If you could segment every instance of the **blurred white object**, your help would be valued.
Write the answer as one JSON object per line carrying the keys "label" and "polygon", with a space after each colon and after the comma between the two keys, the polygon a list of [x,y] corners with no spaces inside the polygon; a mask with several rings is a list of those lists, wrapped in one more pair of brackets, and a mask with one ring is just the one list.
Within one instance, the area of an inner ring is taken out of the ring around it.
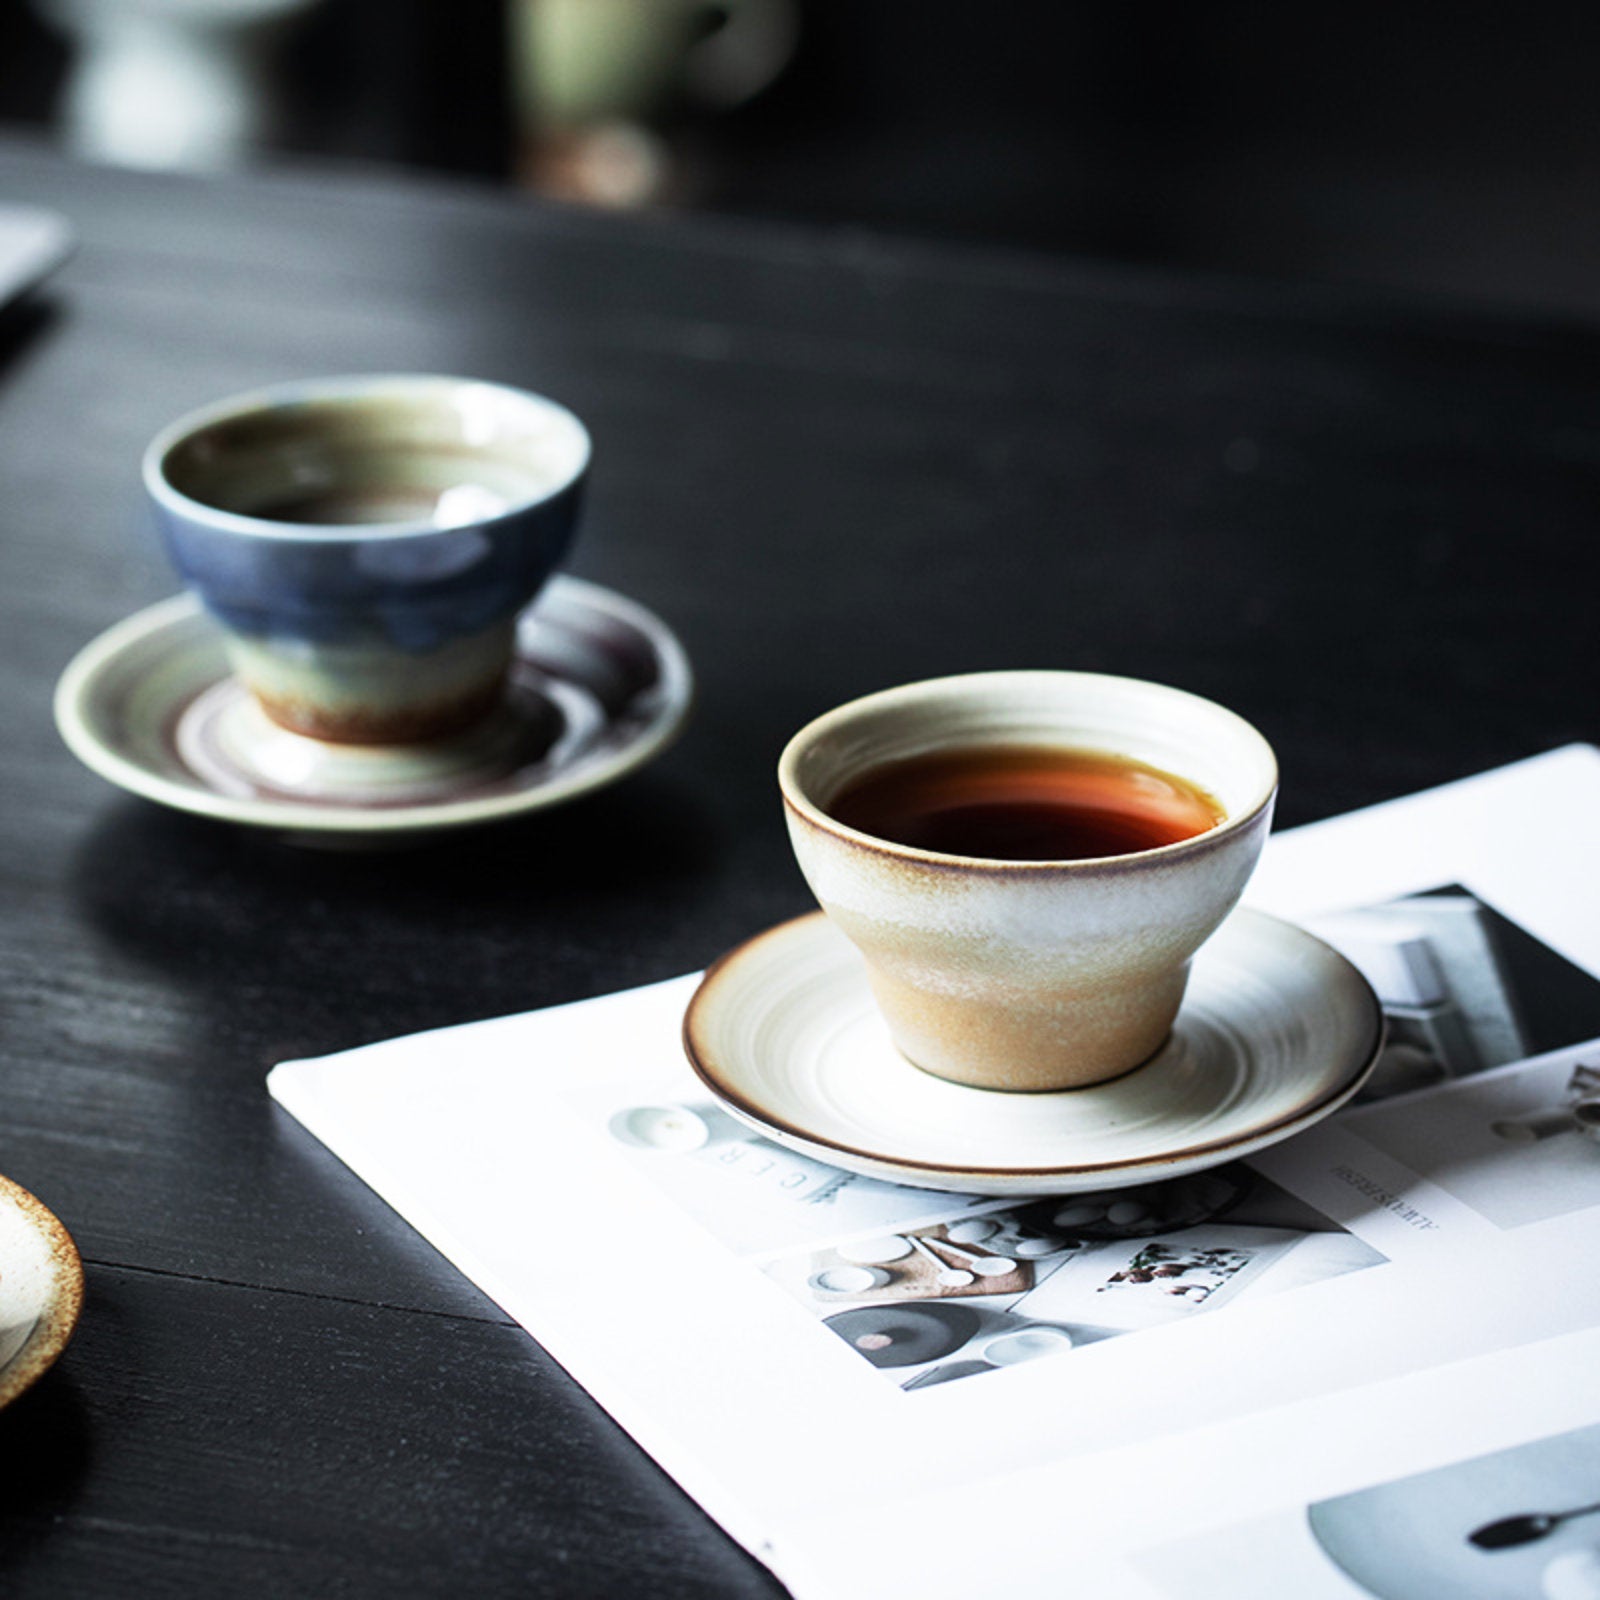
{"label": "blurred white object", "polygon": [[61,215],[38,208],[6,204],[0,206],[0,306],[31,289],[66,259],[75,243],[73,229]]}
{"label": "blurred white object", "polygon": [[40,13],[67,35],[73,54],[60,111],[67,148],[87,159],[143,168],[218,170],[241,164],[259,143],[271,117],[265,70],[277,24],[311,7],[317,0],[33,0]]}

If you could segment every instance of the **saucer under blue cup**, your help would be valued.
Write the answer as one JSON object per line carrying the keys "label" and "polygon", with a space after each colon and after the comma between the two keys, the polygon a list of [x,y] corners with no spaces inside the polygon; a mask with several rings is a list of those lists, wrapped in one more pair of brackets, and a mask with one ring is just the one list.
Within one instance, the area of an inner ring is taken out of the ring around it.
{"label": "saucer under blue cup", "polygon": [[490,717],[451,739],[400,747],[334,746],[271,724],[231,672],[220,629],[192,595],[178,596],[127,618],[82,649],[56,687],[55,716],[62,737],[82,762],[114,784],[168,807],[320,843],[398,842],[456,827],[511,818],[566,802],[620,779],[660,754],[679,733],[690,711],[694,683],[688,657],[670,629],[647,609],[599,585],[564,576],[553,579],[517,624],[515,657],[504,702]]}

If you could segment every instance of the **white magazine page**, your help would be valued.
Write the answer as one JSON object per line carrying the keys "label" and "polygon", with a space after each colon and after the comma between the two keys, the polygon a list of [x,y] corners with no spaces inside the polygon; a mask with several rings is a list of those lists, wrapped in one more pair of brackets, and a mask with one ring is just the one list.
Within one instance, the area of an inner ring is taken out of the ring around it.
{"label": "white magazine page", "polygon": [[[1589,1330],[1467,1362],[1436,1366],[1404,1379],[1315,1398],[1142,1446],[1099,1453],[1091,1475],[1046,1466],[941,1492],[830,1510],[818,1527],[795,1529],[795,1590],[847,1600],[902,1593],[985,1594],[998,1590],[1021,1600],[1076,1594],[1105,1600],[1468,1600],[1481,1596],[1574,1600],[1594,1593],[1597,1530],[1592,1520],[1551,1516],[1592,1505],[1600,1457],[1600,1331]],[[884,1536],[889,1529],[939,1530],[941,1537],[906,1547]],[[1549,1529],[1506,1526],[1530,1514],[1551,1518]]]}
{"label": "white magazine page", "polygon": [[[1199,1594],[1152,1554],[1174,1529],[1218,1538],[1281,1499],[1293,1521],[1314,1498],[1387,1482],[1399,1457],[1350,1437],[1334,1480],[1296,1415],[1316,1416],[1332,1438],[1421,1406],[1403,1456],[1469,1449],[1473,1408],[1439,1403],[1451,1427],[1427,1421],[1440,1374],[1494,1366],[1502,1395],[1526,1390],[1575,1426],[1594,1421],[1521,1361],[1600,1327],[1600,1282],[1570,1265],[1600,1244],[1600,1145],[1587,1131],[1589,1072],[1600,1082],[1600,923],[1575,890],[1600,868],[1600,754],[1585,746],[1273,839],[1251,900],[1319,930],[1367,971],[1390,1013],[1390,1043],[1369,1100],[1251,1162],[1140,1190],[1020,1202],[945,1195],[854,1178],[755,1138],[709,1101],[682,1058],[677,1029],[695,979],[276,1068],[272,1093],[549,1349],[717,1519],[801,1593],[973,1593],[972,1561],[1058,1591],[1063,1573],[1099,1571],[1135,1593]],[[1169,1487],[1142,1509],[1111,1494],[1142,1474]]]}

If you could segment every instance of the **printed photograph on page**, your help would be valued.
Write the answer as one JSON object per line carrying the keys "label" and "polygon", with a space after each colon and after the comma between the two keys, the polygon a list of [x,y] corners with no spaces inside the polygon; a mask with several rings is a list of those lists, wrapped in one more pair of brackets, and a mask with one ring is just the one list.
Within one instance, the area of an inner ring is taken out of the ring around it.
{"label": "printed photograph on page", "polygon": [[[1308,921],[1310,929],[1343,951],[1366,975],[1385,1006],[1387,1042],[1366,1092],[1336,1120],[1340,1132],[1354,1135],[1381,1154],[1382,1161],[1345,1163],[1340,1176],[1374,1203],[1433,1216],[1441,1207],[1406,1194],[1405,1173],[1497,1228],[1511,1228],[1600,1206],[1600,982],[1458,885],[1374,907]],[[1285,1182],[1298,1146],[1292,1144],[1265,1164]]]}
{"label": "printed photograph on page", "polygon": [[1273,1182],[1239,1163],[1169,1181],[1070,1195],[1007,1201],[899,1186],[850,1174],[765,1140],[707,1100],[692,1073],[665,1062],[637,1060],[589,1079],[567,1097],[616,1152],[696,1222],[787,1292],[798,1307],[899,1388],[913,1392],[1043,1359],[1067,1357],[1110,1339],[1188,1319],[1384,1263],[1384,1255]]}
{"label": "printed photograph on page", "polygon": [[1139,1552],[1133,1564],[1159,1593],[1180,1600],[1199,1594],[1226,1594],[1234,1600],[1412,1600],[1583,1600],[1600,1592],[1600,1429],[1590,1425],[1238,1523]]}

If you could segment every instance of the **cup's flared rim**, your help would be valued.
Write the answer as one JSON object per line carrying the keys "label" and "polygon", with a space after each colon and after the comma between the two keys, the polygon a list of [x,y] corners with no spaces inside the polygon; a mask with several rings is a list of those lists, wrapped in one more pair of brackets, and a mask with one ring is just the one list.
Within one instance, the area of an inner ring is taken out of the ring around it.
{"label": "cup's flared rim", "polygon": [[179,444],[198,431],[263,409],[321,402],[353,401],[389,393],[437,394],[450,390],[484,390],[562,423],[570,429],[575,449],[564,473],[536,492],[516,499],[489,516],[473,519],[469,526],[484,527],[521,515],[559,498],[585,477],[593,455],[592,438],[582,421],[569,407],[534,391],[491,380],[441,374],[395,372],[320,377],[275,383],[234,394],[187,411],[161,429],[144,449],[140,472],[147,495],[164,510],[215,529],[264,540],[316,543],[344,542],[445,535],[453,531],[451,525],[418,519],[349,524],[286,523],[229,510],[183,492],[167,479],[164,462]]}
{"label": "cup's flared rim", "polygon": [[[778,762],[778,782],[784,805],[807,824],[847,844],[885,858],[932,867],[1019,877],[1070,874],[1086,876],[1126,870],[1130,863],[1170,862],[1207,854],[1231,842],[1272,809],[1278,791],[1279,771],[1273,746],[1247,719],[1205,696],[1151,680],[1119,675],[1060,669],[1021,669],[961,674],[915,681],[860,696],[824,712],[797,731],[785,745]],[[909,705],[960,689],[970,691],[986,686],[1019,685],[1044,681],[1086,689],[1113,685],[1157,692],[1232,724],[1234,731],[1255,746],[1263,776],[1244,803],[1230,808],[1221,823],[1189,838],[1136,852],[1081,858],[1018,860],[950,854],[906,845],[858,830],[839,821],[806,794],[799,778],[799,763],[816,741],[867,712]]]}

